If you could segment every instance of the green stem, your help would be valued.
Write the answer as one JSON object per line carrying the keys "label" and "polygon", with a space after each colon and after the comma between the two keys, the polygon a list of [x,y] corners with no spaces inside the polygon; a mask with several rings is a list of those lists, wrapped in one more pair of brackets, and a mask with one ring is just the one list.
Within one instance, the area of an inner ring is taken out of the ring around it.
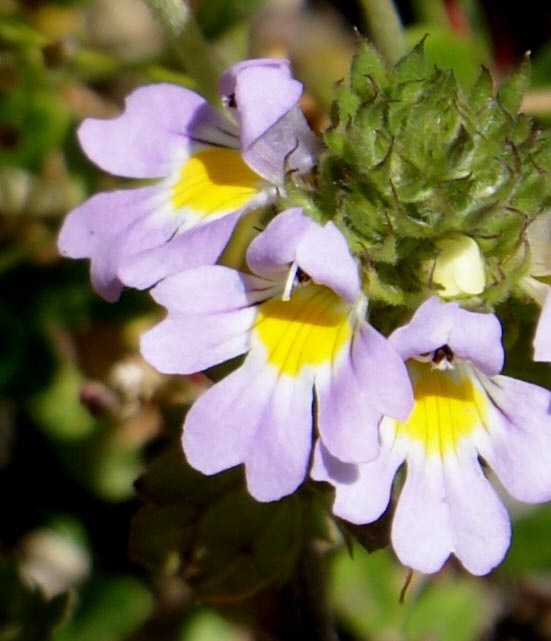
{"label": "green stem", "polygon": [[360,0],[360,5],[362,9],[370,38],[379,51],[389,63],[393,64],[405,54],[406,46],[400,18],[396,10],[393,0]]}
{"label": "green stem", "polygon": [[217,104],[219,100],[218,86],[218,79],[223,69],[222,63],[214,53],[212,47],[206,40],[200,30],[190,9],[184,0],[144,0],[157,19],[169,34],[176,50],[188,74],[193,78],[199,92],[214,103]]}

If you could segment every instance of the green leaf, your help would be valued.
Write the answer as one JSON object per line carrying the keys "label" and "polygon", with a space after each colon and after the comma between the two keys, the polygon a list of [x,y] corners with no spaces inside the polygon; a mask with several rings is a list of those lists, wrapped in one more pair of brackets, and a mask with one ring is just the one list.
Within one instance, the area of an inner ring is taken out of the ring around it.
{"label": "green leaf", "polygon": [[427,76],[431,74],[432,70],[431,66],[425,54],[425,37],[416,44],[412,50],[397,62],[394,71],[394,84],[413,83],[424,80]]}
{"label": "green leaf", "polygon": [[300,500],[295,496],[270,504],[256,502],[248,493],[240,491],[225,495],[204,514],[198,535],[204,549],[204,554],[201,560],[204,576],[195,587],[200,598],[211,601],[240,599],[250,595],[274,580],[283,578],[291,569],[299,551],[302,539],[300,535]]}
{"label": "green leaf", "polygon": [[425,36],[423,41],[426,64],[433,67],[452,70],[461,87],[466,90],[470,89],[476,80],[482,65],[490,63],[491,57],[482,45],[475,39],[466,37],[454,31],[447,26],[442,26],[431,24],[415,24],[407,29],[407,40],[412,46]]}
{"label": "green leaf", "polygon": [[373,45],[366,39],[358,36],[356,49],[351,63],[350,80],[351,89],[360,97],[363,102],[369,102],[380,92],[384,91],[388,83],[388,70],[385,62]]}
{"label": "green leaf", "polygon": [[471,641],[479,637],[486,623],[483,585],[467,578],[463,581],[440,583],[434,582],[428,585],[426,591],[421,593],[414,606],[410,607],[404,626],[405,638],[409,641],[417,641],[423,638],[434,638],[440,641]]}
{"label": "green leaf", "polygon": [[549,543],[549,533],[551,529],[551,505],[545,505],[529,511],[525,516],[521,516],[514,520],[512,545],[502,566],[503,572],[520,576],[530,572],[549,572],[551,568],[551,547]]}
{"label": "green leaf", "polygon": [[52,637],[51,641],[95,641],[101,640],[124,641],[141,627],[152,611],[153,600],[149,590],[137,579],[127,576],[113,576],[92,581],[81,589],[78,604],[67,623]]}
{"label": "green leaf", "polygon": [[199,507],[208,505],[225,492],[236,487],[241,487],[242,481],[242,475],[238,469],[211,476],[206,476],[189,466],[181,450],[175,447],[166,451],[154,459],[143,476],[136,483],[136,487],[140,495],[149,502],[161,505],[167,505],[178,504]]}
{"label": "green leaf", "polygon": [[239,641],[243,636],[243,632],[236,626],[230,623],[219,614],[213,610],[205,608],[196,612],[190,620],[186,622],[178,641]]}
{"label": "green leaf", "polygon": [[441,641],[471,641],[479,636],[486,627],[490,610],[489,596],[479,580],[453,570],[452,566],[438,574],[428,578],[416,574],[403,596],[402,592],[407,578],[407,570],[399,565],[388,551],[380,551],[370,554],[355,546],[352,551],[352,558],[346,550],[340,551],[334,558],[331,583],[337,616],[353,637],[380,639],[403,639],[407,641],[419,641],[423,639],[437,639]]}
{"label": "green leaf", "polygon": [[524,61],[516,71],[505,78],[498,89],[497,95],[497,99],[499,103],[507,112],[512,117],[517,116],[524,93],[529,85],[530,77],[530,65],[529,58],[525,57]]}
{"label": "green leaf", "polygon": [[303,500],[295,495],[274,503],[261,503],[254,500],[245,489],[241,469],[235,469],[211,476],[206,476],[190,467],[179,450],[174,449],[163,454],[151,464],[147,472],[136,484],[140,494],[148,503],[139,510],[132,522],[130,541],[130,553],[133,558],[158,571],[165,572],[181,571],[195,591],[197,597],[205,601],[227,601],[243,598],[252,594],[273,581],[280,580],[292,569],[304,537],[302,522]]}
{"label": "green leaf", "polygon": [[93,580],[81,588],[77,605],[66,623],[52,636],[51,641],[95,641],[101,639],[109,639],[109,641],[124,641],[146,621],[153,608],[153,598],[149,591],[139,580],[129,576],[117,575]]}
{"label": "green leaf", "polygon": [[479,112],[487,107],[489,102],[493,99],[494,91],[494,83],[490,71],[484,65],[480,70],[479,74],[471,90],[469,100],[473,114],[476,117]]}

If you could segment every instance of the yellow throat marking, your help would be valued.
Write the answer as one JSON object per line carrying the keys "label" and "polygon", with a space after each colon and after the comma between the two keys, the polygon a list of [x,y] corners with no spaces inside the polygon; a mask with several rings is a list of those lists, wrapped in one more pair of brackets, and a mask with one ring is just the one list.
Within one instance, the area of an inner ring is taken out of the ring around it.
{"label": "yellow throat marking", "polygon": [[433,369],[430,363],[422,363],[410,360],[407,364],[414,384],[415,403],[414,408],[407,422],[398,424],[397,431],[423,444],[427,455],[443,456],[454,451],[460,441],[478,428],[485,425],[490,401],[483,391],[478,388],[470,377],[458,365],[454,369],[444,370]]}
{"label": "yellow throat marking", "polygon": [[238,150],[213,147],[200,151],[189,158],[182,167],[179,178],[173,188],[171,199],[172,206],[175,210],[190,209],[203,218],[225,214],[239,209],[245,205],[250,198],[262,191],[262,178],[249,168]]}
{"label": "yellow throat marking", "polygon": [[327,363],[331,364],[344,346],[350,342],[353,330],[349,319],[351,307],[327,287],[311,283],[305,286],[295,289],[290,300],[271,299],[261,304],[254,330],[258,338],[267,350],[269,363],[276,367],[279,371],[296,378],[305,366],[318,366]]}

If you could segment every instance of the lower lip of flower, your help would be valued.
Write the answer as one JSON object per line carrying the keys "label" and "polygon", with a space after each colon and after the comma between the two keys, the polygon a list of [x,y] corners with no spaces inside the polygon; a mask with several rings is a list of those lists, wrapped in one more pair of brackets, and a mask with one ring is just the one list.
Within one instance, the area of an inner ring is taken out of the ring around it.
{"label": "lower lip of flower", "polygon": [[198,152],[187,160],[180,171],[178,179],[172,188],[171,205],[177,211],[184,209],[192,211],[201,218],[214,218],[240,209],[253,197],[262,191],[262,180],[243,160],[239,151],[225,148],[208,148]]}
{"label": "lower lip of flower", "polygon": [[427,456],[443,456],[454,451],[462,439],[470,436],[476,430],[485,425],[488,411],[489,400],[485,393],[478,388],[471,377],[466,373],[460,363],[452,369],[439,370],[432,367],[431,363],[421,363],[409,360],[408,366],[414,385],[415,403],[413,411],[407,422],[398,424],[398,433],[423,444]]}
{"label": "lower lip of flower", "polygon": [[305,366],[315,367],[333,363],[344,347],[351,342],[353,329],[350,322],[350,307],[331,290],[323,286],[310,284],[294,291],[290,300],[272,299],[260,305],[259,313],[254,328],[254,335],[266,350],[269,363],[281,373],[294,377],[298,377]]}

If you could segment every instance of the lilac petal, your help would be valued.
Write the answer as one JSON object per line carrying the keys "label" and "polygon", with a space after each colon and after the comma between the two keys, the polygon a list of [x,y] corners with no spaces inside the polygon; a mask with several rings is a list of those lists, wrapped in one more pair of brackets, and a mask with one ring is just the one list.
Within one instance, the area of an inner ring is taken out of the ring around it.
{"label": "lilac petal", "polygon": [[503,376],[496,376],[490,381],[484,381],[484,387],[497,408],[489,426],[491,443],[488,447],[480,447],[480,451],[510,494],[522,502],[533,503],[551,500],[551,395],[549,391],[535,385]]}
{"label": "lilac petal", "polygon": [[289,60],[274,58],[253,58],[255,59],[244,60],[237,63],[228,68],[219,79],[219,91],[227,100],[235,93],[238,76],[241,72],[251,68],[270,69],[278,71],[285,77],[291,78],[290,64]]}
{"label": "lilac petal", "polygon": [[475,575],[485,575],[498,565],[503,559],[510,544],[510,521],[506,510],[501,501],[484,475],[473,452],[471,456],[463,458],[452,466],[446,461],[446,500],[449,506],[449,520],[455,554],[469,572]]}
{"label": "lilac petal", "polygon": [[476,313],[460,309],[457,314],[451,333],[449,346],[459,357],[470,361],[481,371],[489,376],[497,374],[502,370],[504,361],[504,352],[501,341],[502,330],[499,320],[494,314]]}
{"label": "lilac petal", "polygon": [[451,328],[455,314],[460,307],[455,303],[444,303],[438,296],[433,296],[426,301],[418,308],[409,322],[392,333],[389,340],[405,361],[415,356],[429,353],[449,342]]}
{"label": "lilac petal", "polygon": [[318,374],[316,378],[316,388],[318,400],[318,428],[325,447],[337,458],[350,463],[360,463],[372,460],[379,453],[378,426],[383,414],[406,420],[413,406],[413,392],[406,368],[402,360],[384,337],[363,321],[354,334],[352,345],[341,361],[326,375]]}
{"label": "lilac petal", "polygon": [[176,85],[160,83],[139,88],[127,97],[124,112],[118,117],[106,120],[88,119],[83,122],[78,133],[81,146],[90,159],[103,169],[117,175],[138,178],[164,177],[170,173],[175,158],[189,156],[191,145],[195,142],[238,148],[235,128],[195,92]]}
{"label": "lilac petal", "polygon": [[182,272],[165,279],[151,290],[152,297],[160,304],[167,308],[170,314],[177,318],[193,315],[207,315],[213,313],[220,313],[245,308],[270,297],[270,284],[262,279],[247,275],[225,266],[216,265],[212,266],[204,266]]}
{"label": "lilac petal", "polygon": [[275,217],[263,232],[253,240],[247,253],[247,261],[250,268],[257,274],[274,279],[284,277],[291,263],[295,263],[317,283],[328,286],[350,303],[354,303],[360,292],[360,284],[357,266],[353,258],[343,235],[331,221],[323,226],[304,214],[301,208],[293,208],[285,211]]}
{"label": "lilac petal", "polygon": [[547,287],[547,291],[545,299],[538,322],[533,342],[534,352],[534,361],[551,362],[551,287]]}
{"label": "lilac petal", "polygon": [[467,447],[442,460],[435,458],[426,458],[419,452],[410,450],[406,482],[400,496],[392,527],[392,540],[395,551],[402,563],[422,572],[431,573],[438,571],[451,553],[455,554],[470,573],[481,575],[488,573],[503,559],[510,542],[510,526],[507,512],[481,470],[474,449]]}
{"label": "lilac petal", "polygon": [[[121,258],[127,249],[128,238],[136,227],[143,226],[144,221],[151,212],[157,197],[156,187],[145,187],[140,189],[124,190],[97,194],[72,211],[66,218],[59,234],[58,245],[61,254],[73,258],[90,258],[92,283],[95,290],[108,301],[115,301],[120,295],[122,284],[118,276],[118,270]],[[167,225],[144,225],[148,228],[143,241],[152,244],[162,242],[173,233],[173,224],[170,220]]]}
{"label": "lilac petal", "polygon": [[357,265],[351,254],[345,237],[331,221],[322,226],[314,222],[308,229],[297,246],[296,255],[296,264],[317,283],[328,286],[345,300],[352,304],[356,301],[360,293],[361,285]]}
{"label": "lilac petal", "polygon": [[290,65],[287,60],[267,59],[248,60],[234,65],[227,70],[220,80],[220,90],[226,96],[232,96],[237,106],[236,111],[241,130],[241,139],[242,149],[248,148],[261,136],[297,104],[302,94],[302,84],[291,76]]}
{"label": "lilac petal", "polygon": [[338,373],[327,372],[327,376],[316,375],[316,388],[318,404],[318,427],[320,435],[328,451],[339,459],[348,463],[360,463],[374,459],[379,451],[378,424],[382,416],[373,407],[353,369],[350,355],[347,354],[347,362],[339,367]]}
{"label": "lilac petal", "polygon": [[303,481],[306,475],[312,446],[312,377],[304,374],[295,379],[283,376],[278,379],[269,402],[266,406],[250,451],[245,461],[248,491],[259,501],[274,501],[292,493]]}
{"label": "lilac petal", "polygon": [[315,222],[304,214],[299,207],[286,210],[273,218],[263,232],[253,239],[247,251],[247,264],[253,272],[259,275],[276,280],[285,277],[291,264],[295,261],[297,245]]}
{"label": "lilac petal", "polygon": [[184,451],[189,462],[193,467],[206,474],[213,474],[245,462],[255,444],[256,438],[274,390],[276,375],[268,368],[259,366],[251,361],[246,361],[244,365],[216,384],[196,400],[188,413],[184,424],[183,443]]}
{"label": "lilac petal", "polygon": [[321,147],[320,142],[310,129],[300,108],[297,106],[292,109],[253,143],[247,147],[242,147],[242,154],[248,165],[260,175],[276,185],[283,186],[287,174],[295,172],[304,173],[310,170],[316,163]]}
{"label": "lilac petal", "polygon": [[[329,482],[337,488],[337,495],[340,491],[345,497],[348,492],[353,492],[355,488],[355,484],[359,478],[359,472],[360,466],[356,464],[344,462],[333,456],[324,445],[321,439],[317,439],[313,452],[313,458],[310,473],[311,478],[317,481],[322,481]],[[340,517],[340,513],[334,512]]]}
{"label": "lilac petal", "polygon": [[191,465],[208,475],[245,462],[248,489],[255,498],[262,501],[276,500],[294,491],[305,477],[311,446],[312,418],[311,408],[312,394],[312,381],[305,377],[294,380],[277,377],[275,370],[253,358],[247,360],[243,366],[215,385],[196,401],[187,415],[183,439],[184,451]]}
{"label": "lilac petal", "polygon": [[352,523],[359,524],[371,523],[379,518],[384,512],[389,504],[394,477],[398,468],[404,460],[404,453],[391,441],[384,444],[378,457],[370,463],[358,465],[343,462],[332,456],[320,441],[317,445],[314,454],[314,460],[311,473],[312,478],[321,481],[327,481],[335,486],[336,490],[333,508],[334,514]]}
{"label": "lilac petal", "polygon": [[214,264],[219,257],[230,238],[240,216],[240,211],[205,224],[192,228],[174,236],[164,244],[123,257],[120,264],[119,277],[126,285],[139,289],[145,289],[157,283],[162,279],[184,270],[200,266]]}
{"label": "lilac petal", "polygon": [[310,130],[298,105],[302,92],[302,84],[291,77],[289,61],[270,59],[258,59],[243,62],[233,66],[225,73],[220,82],[221,92],[236,104],[236,113],[241,129],[241,149],[248,164],[258,173],[275,184],[283,184],[286,171],[306,171],[313,166],[320,147],[318,140]]}
{"label": "lilac petal", "polygon": [[420,452],[418,456],[408,458],[407,478],[399,498],[392,525],[391,536],[394,549],[401,562],[405,565],[424,573],[433,573],[439,571],[453,549],[449,520],[448,507],[446,500],[446,491],[440,462],[434,460],[431,465]]}
{"label": "lilac petal", "polygon": [[498,318],[493,315],[469,312],[460,308],[456,302],[445,303],[435,296],[422,303],[408,324],[396,330],[390,337],[391,342],[405,360],[418,355],[429,353],[447,344],[459,357],[471,361],[485,374],[492,375],[499,373],[503,365],[504,354],[501,342],[501,329]]}
{"label": "lilac petal", "polygon": [[353,351],[354,366],[360,379],[364,381],[370,396],[370,401],[379,412],[402,421],[406,421],[413,407],[414,399],[412,387],[407,368],[393,347],[386,338],[366,322],[362,322],[355,336]]}
{"label": "lilac petal", "polygon": [[188,270],[164,280],[151,291],[154,299],[169,309],[169,317],[143,335],[141,341],[141,351],[145,359],[157,369],[165,373],[189,374],[200,371],[246,352],[249,347],[250,329],[258,312],[252,304],[247,278],[238,272],[222,266],[213,266]]}

